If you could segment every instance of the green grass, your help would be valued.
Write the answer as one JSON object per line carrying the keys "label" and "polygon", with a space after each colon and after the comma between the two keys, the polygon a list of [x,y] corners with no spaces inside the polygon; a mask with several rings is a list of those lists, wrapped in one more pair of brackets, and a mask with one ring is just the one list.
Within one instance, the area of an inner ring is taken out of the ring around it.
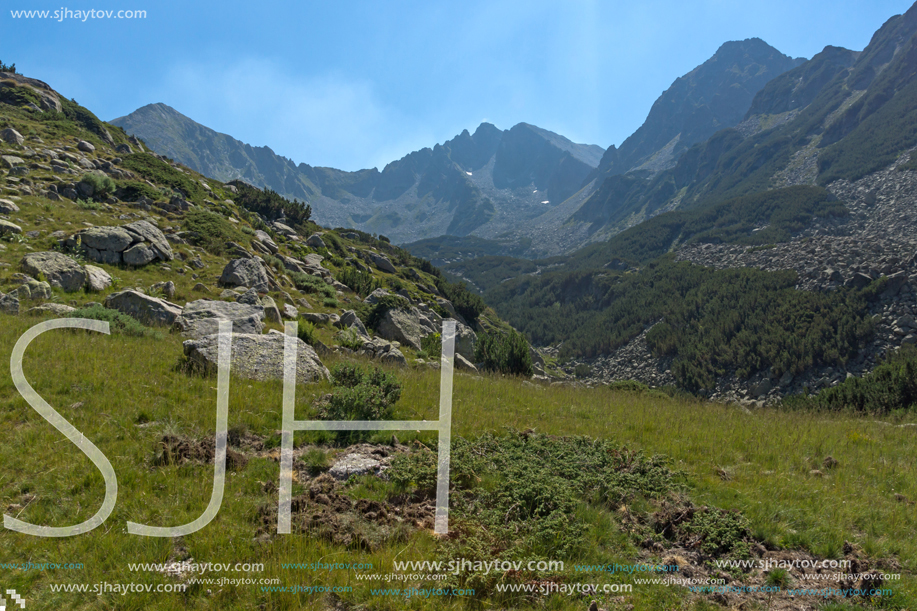
{"label": "green grass", "polygon": [[[806,548],[820,554],[835,555],[846,539],[855,542],[875,557],[895,557],[902,563],[904,600],[914,604],[917,518],[912,507],[896,500],[895,493],[917,500],[917,469],[912,458],[913,430],[896,421],[854,418],[846,415],[760,410],[752,414],[737,408],[625,391],[524,386],[516,377],[458,375],[455,379],[453,435],[470,440],[511,428],[555,435],[586,435],[669,459],[671,467],[686,474],[687,491],[695,503],[743,511],[753,535],[771,544]],[[214,434],[215,379],[184,375],[174,368],[181,350],[179,336],[169,335],[160,340],[59,331],[35,339],[24,359],[25,374],[38,393],[65,416],[112,460],[119,478],[119,503],[105,525],[88,534],[51,542],[7,532],[0,539],[0,557],[5,562],[84,562],[81,571],[6,571],[3,586],[27,593],[32,609],[130,609],[321,608],[322,598],[303,594],[267,594],[252,586],[212,588],[212,593],[81,596],[50,593],[49,583],[114,582],[169,583],[159,574],[129,572],[127,562],[166,562],[173,552],[173,541],[126,535],[125,520],[159,525],[183,523],[196,518],[209,501],[213,466],[194,464],[152,467],[156,444],[164,433],[204,439]],[[259,507],[276,502],[276,493],[266,494],[259,482],[277,481],[278,464],[268,457],[251,459],[242,471],[230,471],[221,511],[212,524],[181,542],[199,562],[264,562],[265,572],[254,577],[279,578],[284,585],[351,585],[344,600],[374,609],[476,609],[469,601],[447,599],[402,601],[369,594],[369,586],[350,571],[307,572],[281,569],[284,562],[373,562],[377,572],[390,573],[392,560],[431,560],[441,547],[429,533],[418,532],[405,544],[390,543],[370,552],[341,548],[305,535],[279,536],[267,543],[255,541]],[[28,407],[6,376],[0,381],[0,422],[6,441],[0,448],[0,500],[5,507],[36,495],[18,515],[21,520],[58,525],[73,524],[94,514],[102,498],[103,482],[90,462]],[[280,427],[281,384],[232,380],[229,427],[271,437]],[[575,508],[577,520],[587,524],[582,562],[632,562],[637,550],[621,530],[618,513],[583,503]],[[395,408],[395,418],[437,418],[438,371],[419,369],[389,369],[400,377],[405,390]],[[627,599],[639,609],[706,608],[675,588],[636,588]],[[15,339],[36,321],[3,316],[0,326],[0,361],[6,362]],[[328,383],[299,388],[296,418],[306,419],[313,398],[331,390]],[[582,601],[552,596],[543,609],[582,609]],[[830,454],[840,463],[823,477],[809,475]],[[401,443],[436,442],[429,434],[398,432]],[[367,498],[391,492],[366,483],[352,493]],[[325,460],[313,452],[308,462],[322,469]],[[721,467],[733,475],[727,482],[716,474]],[[297,445],[307,442],[307,434],[297,434]]]}

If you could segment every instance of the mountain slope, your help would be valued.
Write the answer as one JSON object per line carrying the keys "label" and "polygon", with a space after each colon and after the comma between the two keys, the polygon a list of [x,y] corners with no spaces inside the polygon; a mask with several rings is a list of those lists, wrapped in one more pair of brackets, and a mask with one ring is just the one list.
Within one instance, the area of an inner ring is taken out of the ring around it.
{"label": "mountain slope", "polygon": [[616,149],[612,147],[606,151],[598,172],[607,176],[643,169],[655,172],[672,166],[682,152],[695,143],[705,140],[718,130],[736,125],[742,120],[756,93],[769,81],[803,62],[803,58],[794,59],[784,55],[758,38],[724,43],[710,59],[675,81],[654,103],[644,123]]}

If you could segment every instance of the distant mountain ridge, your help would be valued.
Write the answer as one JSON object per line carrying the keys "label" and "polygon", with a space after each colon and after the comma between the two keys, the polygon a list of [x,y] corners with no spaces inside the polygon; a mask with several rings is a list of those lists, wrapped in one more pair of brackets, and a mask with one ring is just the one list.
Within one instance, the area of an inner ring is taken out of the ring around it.
{"label": "distant mountain ridge", "polygon": [[476,231],[489,237],[505,231],[521,219],[532,218],[578,191],[585,177],[596,168],[604,151],[600,146],[574,143],[563,136],[523,122],[506,131],[484,122],[471,134],[466,130],[449,141],[416,151],[387,165],[380,173],[376,168],[351,172],[296,163],[274,153],[269,147],[254,147],[201,125],[164,104],[152,104],[111,122],[144,140],[154,151],[168,156],[204,174],[220,180],[240,179],[310,204],[317,219],[328,224],[352,227],[385,235],[398,242],[447,233],[460,236]]}
{"label": "distant mountain ridge", "polygon": [[[656,193],[656,204],[645,205],[644,180],[673,168],[682,154],[723,128],[733,127],[745,118],[756,94],[772,80],[806,60],[790,58],[757,38],[724,43],[710,59],[677,80],[657,100],[643,125],[618,148],[576,144],[563,136],[523,122],[506,131],[484,122],[472,134],[466,130],[451,140],[414,152],[388,164],[380,173],[376,168],[351,172],[293,162],[264,147],[253,147],[197,123],[162,103],[147,106],[112,122],[146,141],[155,150],[219,180],[240,179],[310,204],[317,219],[330,226],[348,226],[385,235],[397,243],[409,243],[445,235],[493,240],[503,245],[503,253],[536,257],[562,254],[602,240],[652,215],[673,196],[667,186]],[[619,201],[612,209],[605,202]]]}

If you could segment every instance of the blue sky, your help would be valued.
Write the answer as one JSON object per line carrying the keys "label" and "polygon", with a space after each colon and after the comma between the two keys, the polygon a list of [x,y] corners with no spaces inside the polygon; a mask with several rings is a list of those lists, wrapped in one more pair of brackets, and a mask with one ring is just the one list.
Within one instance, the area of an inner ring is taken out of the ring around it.
{"label": "blue sky", "polygon": [[[677,78],[709,58],[724,41],[758,36],[787,55],[810,57],[828,44],[861,50],[882,22],[907,10],[912,2],[895,0],[769,0],[633,0],[629,2],[586,0],[460,1],[235,2],[124,0],[76,1],[6,0],[0,16],[0,60],[16,63],[22,73],[43,80],[108,121],[149,103],[163,102],[203,124],[254,145],[265,145],[294,161],[352,170],[383,165],[409,152],[445,140],[486,120],[503,129],[524,121],[561,133],[574,141],[602,145],[619,144],[642,123],[654,100]],[[13,19],[10,10],[61,10],[147,10],[146,19]]]}

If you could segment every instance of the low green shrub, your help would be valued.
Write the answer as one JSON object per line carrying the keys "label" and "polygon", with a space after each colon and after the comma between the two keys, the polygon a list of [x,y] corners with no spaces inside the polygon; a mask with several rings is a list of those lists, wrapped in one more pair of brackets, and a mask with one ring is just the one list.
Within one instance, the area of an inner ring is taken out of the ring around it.
{"label": "low green shrub", "polygon": [[158,339],[162,337],[161,333],[142,324],[134,318],[115,310],[106,308],[100,305],[95,305],[81,308],[67,314],[71,318],[84,318],[108,322],[111,334],[121,334],[134,337],[146,337]]}
{"label": "low green shrub", "polygon": [[319,406],[318,417],[323,420],[380,420],[390,418],[395,404],[401,396],[402,386],[395,375],[386,372],[376,367],[367,370],[357,365],[344,363],[336,366],[331,370],[331,379],[335,387],[329,400]]}
{"label": "low green shrub", "polygon": [[344,267],[338,275],[337,280],[351,289],[362,299],[367,296],[375,290],[381,287],[381,282],[370,273],[363,272],[351,267]]}
{"label": "low green shrub", "polygon": [[92,186],[94,191],[93,196],[96,200],[101,200],[106,198],[113,194],[117,186],[113,179],[105,175],[93,172],[82,175],[81,181]]}
{"label": "low green shrub", "polygon": [[335,290],[321,278],[300,272],[290,272],[288,275],[298,290],[306,293],[319,294],[328,298],[334,298],[336,294]]}
{"label": "low green shrub", "polygon": [[200,207],[194,207],[185,214],[184,227],[190,233],[189,240],[192,244],[203,248],[208,252],[215,255],[225,254],[228,242],[239,242],[243,240],[243,234],[223,216]]}
{"label": "low green shrub", "polygon": [[524,336],[514,330],[504,331],[497,330],[490,332],[486,331],[479,333],[475,348],[474,357],[476,363],[482,363],[485,369],[506,374],[530,376],[533,374],[533,367],[529,345]]}
{"label": "low green shrub", "polygon": [[312,322],[300,319],[297,326],[297,335],[300,340],[309,345],[314,345],[316,340],[316,327]]}

